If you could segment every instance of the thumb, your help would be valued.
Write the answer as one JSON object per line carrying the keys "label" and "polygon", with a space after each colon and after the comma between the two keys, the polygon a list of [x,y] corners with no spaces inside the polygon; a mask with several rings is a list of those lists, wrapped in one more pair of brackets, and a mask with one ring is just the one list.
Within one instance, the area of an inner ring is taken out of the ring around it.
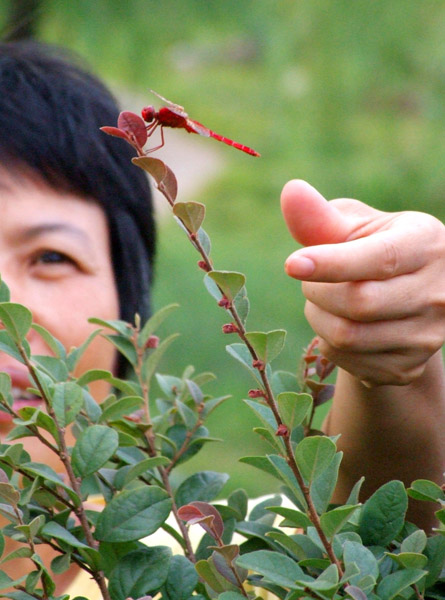
{"label": "thumb", "polygon": [[347,239],[351,232],[352,226],[352,219],[341,212],[331,203],[326,200],[318,191],[305,181],[299,180],[291,180],[284,186],[281,196],[281,206],[284,218],[291,235],[300,243],[306,246],[343,242]]}

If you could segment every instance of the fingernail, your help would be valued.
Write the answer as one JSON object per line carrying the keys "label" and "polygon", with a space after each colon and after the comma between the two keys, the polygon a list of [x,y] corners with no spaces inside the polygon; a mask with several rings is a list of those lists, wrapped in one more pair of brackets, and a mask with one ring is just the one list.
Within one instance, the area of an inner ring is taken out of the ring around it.
{"label": "fingernail", "polygon": [[315,269],[315,264],[312,259],[304,256],[295,256],[288,259],[285,264],[285,269],[288,275],[297,278],[304,278],[308,277],[314,273]]}

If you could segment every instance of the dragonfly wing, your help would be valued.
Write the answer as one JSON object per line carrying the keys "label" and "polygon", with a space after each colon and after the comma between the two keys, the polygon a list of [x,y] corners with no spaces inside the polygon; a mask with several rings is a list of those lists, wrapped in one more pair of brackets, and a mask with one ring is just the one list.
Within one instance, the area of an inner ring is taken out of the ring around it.
{"label": "dragonfly wing", "polygon": [[200,123],[189,118],[186,119],[186,120],[188,128],[194,132],[202,136],[207,137],[211,137],[211,131],[206,127]]}
{"label": "dragonfly wing", "polygon": [[173,112],[178,115],[186,118],[188,116],[183,107],[172,102],[167,99],[153,90],[151,89],[150,88],[150,92],[157,96],[159,98],[168,105],[168,108]]}

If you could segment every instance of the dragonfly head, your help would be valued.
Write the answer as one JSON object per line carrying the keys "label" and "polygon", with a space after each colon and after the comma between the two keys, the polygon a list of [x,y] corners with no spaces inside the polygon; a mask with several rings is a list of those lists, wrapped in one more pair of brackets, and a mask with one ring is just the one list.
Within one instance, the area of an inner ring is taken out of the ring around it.
{"label": "dragonfly head", "polygon": [[141,114],[145,122],[150,123],[154,120],[156,112],[154,106],[149,106],[142,109]]}

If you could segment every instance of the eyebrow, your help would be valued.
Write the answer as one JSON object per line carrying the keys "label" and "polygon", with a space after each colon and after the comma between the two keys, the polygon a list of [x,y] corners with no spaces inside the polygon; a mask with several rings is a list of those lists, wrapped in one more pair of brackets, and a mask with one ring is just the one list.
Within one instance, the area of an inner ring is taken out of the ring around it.
{"label": "eyebrow", "polygon": [[60,233],[72,235],[76,237],[81,241],[90,244],[90,237],[80,228],[69,223],[55,223],[44,223],[23,229],[19,234],[16,239],[21,242],[30,241],[42,235],[49,233]]}

